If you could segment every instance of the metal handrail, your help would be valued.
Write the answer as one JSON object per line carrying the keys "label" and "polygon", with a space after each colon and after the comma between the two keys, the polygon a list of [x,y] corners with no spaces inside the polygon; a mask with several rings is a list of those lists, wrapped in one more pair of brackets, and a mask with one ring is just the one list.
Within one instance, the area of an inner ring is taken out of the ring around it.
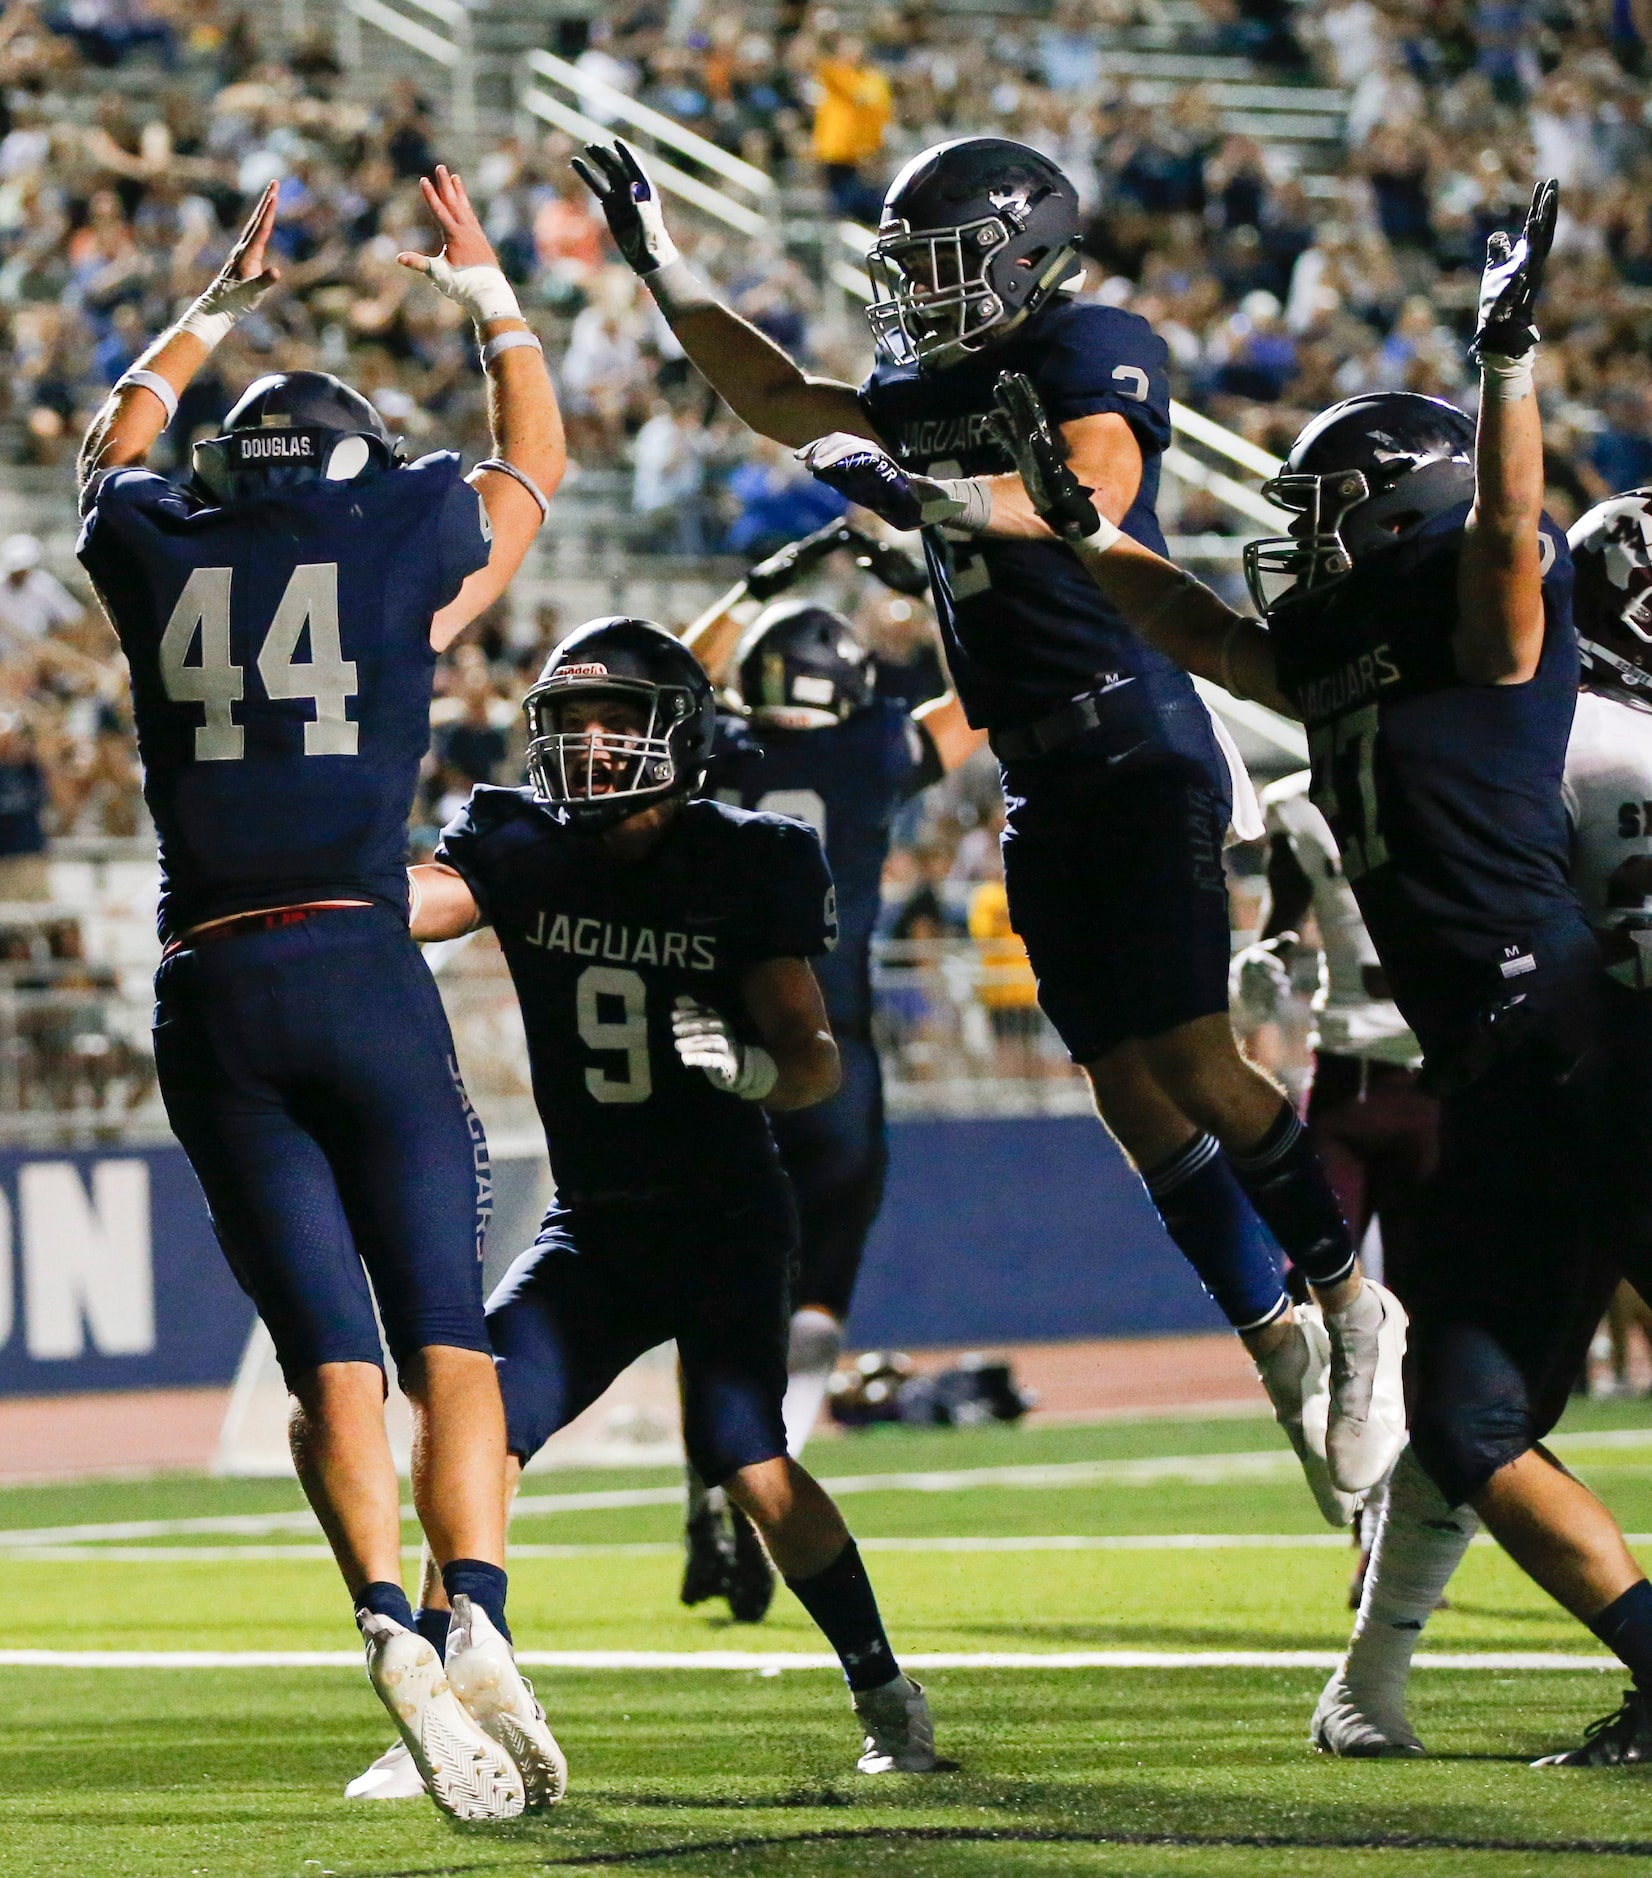
{"label": "metal handrail", "polygon": [[607,81],[541,49],[526,54],[522,63],[537,75],[559,85],[608,111],[612,116],[627,121],[690,160],[717,173],[757,197],[772,197],[776,192],[775,181],[765,173],[664,114],[640,102]]}
{"label": "metal handrail", "polygon": [[[656,158],[651,164],[651,173],[660,186],[749,237],[761,234],[773,226],[766,217],[717,189]],[[517,93],[518,107],[580,140],[606,142],[611,134],[607,127],[579,113],[536,85],[521,85]],[[376,3],[376,0],[346,0],[351,5]]]}
{"label": "metal handrail", "polygon": [[470,9],[458,0],[404,0],[451,28],[450,38],[404,15],[383,0],[342,0],[346,22],[354,27],[356,57],[346,57],[346,65],[359,64],[359,22],[366,22],[453,73],[452,127],[461,138],[473,138],[476,128],[475,66]]}

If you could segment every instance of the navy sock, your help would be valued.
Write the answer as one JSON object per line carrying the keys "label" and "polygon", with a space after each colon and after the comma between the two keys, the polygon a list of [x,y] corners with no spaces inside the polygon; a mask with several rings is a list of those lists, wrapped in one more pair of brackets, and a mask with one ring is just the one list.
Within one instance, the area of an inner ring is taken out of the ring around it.
{"label": "navy sock", "polygon": [[413,1614],[413,1628],[433,1646],[439,1656],[445,1657],[446,1644],[451,1621],[451,1612],[444,1608],[422,1607]]}
{"label": "navy sock", "polygon": [[1643,1578],[1589,1621],[1588,1628],[1629,1668],[1638,1689],[1652,1692],[1652,1583]]}
{"label": "navy sock", "polygon": [[1169,1234],[1195,1270],[1205,1288],[1236,1330],[1254,1329],[1278,1316],[1286,1301],[1273,1245],[1262,1223],[1227,1164],[1216,1139],[1207,1133],[1198,1136],[1168,1161],[1142,1176]]}
{"label": "navy sock", "polygon": [[1227,1156],[1240,1185],[1278,1243],[1311,1284],[1321,1287],[1337,1283],[1351,1272],[1357,1254],[1339,1204],[1295,1110],[1285,1102],[1275,1122],[1251,1151]]}
{"label": "navy sock", "polygon": [[386,1616],[410,1630],[414,1626],[413,1612],[403,1587],[399,1584],[386,1581],[373,1581],[365,1585],[355,1596],[354,1603],[356,1611]]}
{"label": "navy sock", "polygon": [[505,1619],[505,1607],[508,1579],[504,1568],[473,1559],[456,1559],[441,1567],[443,1584],[450,1601],[461,1594],[467,1596],[484,1611],[496,1628],[508,1641],[511,1635]]}
{"label": "navy sock", "polygon": [[852,1537],[830,1567],[810,1577],[785,1581],[838,1653],[850,1691],[858,1692],[885,1685],[901,1673],[887,1639],[872,1587]]}

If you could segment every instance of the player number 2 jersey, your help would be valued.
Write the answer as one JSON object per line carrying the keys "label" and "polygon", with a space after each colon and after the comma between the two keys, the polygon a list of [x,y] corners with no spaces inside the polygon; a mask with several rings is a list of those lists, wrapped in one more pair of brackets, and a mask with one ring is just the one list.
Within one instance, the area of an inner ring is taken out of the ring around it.
{"label": "player number 2 jersey", "polygon": [[453,453],[438,453],[359,485],[312,484],[254,504],[219,508],[145,470],[111,471],[92,487],[77,551],[100,595],[130,666],[138,743],[163,866],[159,921],[162,939],[235,911],[330,898],[376,899],[405,911],[406,824],[429,731],[432,617],[488,559],[491,537],[482,503]]}
{"label": "player number 2 jersey", "polygon": [[836,895],[815,834],[795,822],[702,799],[686,804],[658,845],[643,860],[616,860],[598,838],[572,832],[524,790],[482,787],[444,832],[435,859],[462,874],[499,939],[516,989],[526,1032],[533,1086],[559,1194],[572,1200],[646,1196],[714,1183],[772,1164],[776,1153],[762,1108],[714,1087],[701,1069],[684,1066],[676,1052],[670,1018],[680,997],[711,1006],[747,1035],[742,986],[749,968],[775,958],[820,956],[836,943]]}
{"label": "player number 2 jersey", "polygon": [[[1005,341],[950,369],[927,372],[881,359],[859,391],[861,406],[872,427],[905,468],[939,478],[1011,473],[1014,461],[991,427],[994,385],[1001,371],[1023,371],[1032,379],[1053,424],[1108,412],[1125,418],[1141,447],[1143,467],[1140,489],[1121,525],[1126,533],[1161,555],[1166,547],[1155,513],[1162,452],[1170,440],[1168,349],[1138,315],[1061,294]],[[972,724],[995,730],[1034,721],[1115,673],[1135,677],[1166,698],[1192,694],[1186,675],[1132,632],[1064,542],[962,537],[933,527],[923,531],[932,589],[954,683]]]}

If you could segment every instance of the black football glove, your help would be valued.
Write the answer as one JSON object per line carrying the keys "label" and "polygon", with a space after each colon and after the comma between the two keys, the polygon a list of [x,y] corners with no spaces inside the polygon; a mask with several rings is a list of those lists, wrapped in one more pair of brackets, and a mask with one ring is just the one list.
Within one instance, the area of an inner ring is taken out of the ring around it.
{"label": "black football glove", "polygon": [[1101,519],[1091,500],[1092,490],[1080,482],[1068,465],[1066,440],[1051,426],[1031,380],[1021,373],[1000,373],[995,386],[993,423],[996,433],[1011,454],[1035,510],[1057,534],[1076,541],[1097,532]]}
{"label": "black football glove", "polygon": [[842,526],[845,546],[849,548],[856,566],[871,574],[893,592],[909,597],[922,597],[927,593],[929,584],[928,570],[924,562],[892,543],[878,539],[844,522]]}
{"label": "black football glove", "polygon": [[596,197],[624,261],[639,275],[647,275],[679,258],[677,250],[665,228],[658,190],[629,145],[616,137],[612,146],[596,143],[586,144],[584,157],[574,156],[570,164]]}
{"label": "black football glove", "polygon": [[1480,287],[1477,328],[1468,354],[1477,364],[1487,352],[1516,359],[1530,351],[1540,336],[1532,318],[1555,230],[1558,205],[1558,182],[1549,178],[1535,185],[1522,235],[1512,246],[1506,232],[1496,231],[1488,238],[1486,263]]}
{"label": "black football glove", "polygon": [[838,519],[787,545],[750,569],[744,579],[749,597],[766,602],[782,594],[815,565],[841,547],[849,546],[862,538],[857,530]]}

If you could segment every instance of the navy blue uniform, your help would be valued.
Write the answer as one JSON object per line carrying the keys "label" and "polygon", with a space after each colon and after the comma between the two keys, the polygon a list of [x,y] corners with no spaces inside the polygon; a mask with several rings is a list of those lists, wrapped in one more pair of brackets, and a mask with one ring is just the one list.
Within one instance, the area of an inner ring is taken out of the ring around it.
{"label": "navy blue uniform", "polygon": [[[923,531],[933,591],[953,678],[971,722],[1001,736],[1025,731],[1076,698],[1096,694],[1097,724],[1050,753],[1004,761],[1006,886],[1013,924],[1027,945],[1044,1007],[1076,1061],[1094,1060],[1129,1038],[1150,1036],[1225,1009],[1229,919],[1219,857],[1231,808],[1230,777],[1207,716],[1186,674],[1133,633],[1066,545],[1055,541],[953,540],[934,528]],[[1058,295],[1012,337],[956,367],[931,373],[881,360],[860,390],[866,418],[904,467],[939,477],[1009,473],[1015,464],[990,427],[994,384],[1001,371],[1026,372],[1055,424],[1109,412],[1127,420],[1143,453],[1141,488],[1121,527],[1157,553],[1166,546],[1154,512],[1163,450],[1170,438],[1167,348],[1138,315]]]}
{"label": "navy blue uniform", "polygon": [[703,800],[687,804],[644,860],[616,860],[599,840],[566,828],[524,791],[481,787],[443,835],[436,858],[461,873],[500,940],[522,1008],[536,1102],[544,1125],[558,1195],[535,1244],[514,1263],[488,1304],[512,1451],[526,1458],[592,1401],[632,1359],[670,1337],[677,1340],[684,1376],[685,1444],[696,1471],[709,1483],[782,1453],[788,1290],[797,1215],[762,1108],[720,1090],[676,1055],[670,1017],[678,998],[691,997],[741,1024],[745,974],[765,960],[823,954],[836,938],[833,885],[816,837],[796,823]]}
{"label": "navy blue uniform", "polygon": [[[489,1196],[485,1140],[464,1094],[436,989],[406,930],[405,825],[428,732],[432,617],[490,554],[485,515],[455,456],[443,453],[360,485],[313,484],[258,504],[219,509],[143,470],[112,471],[91,487],[78,551],[116,628],[131,670],[137,734],[163,869],[159,930],[172,947],[157,974],[156,1056],[168,1116],[202,1183],[226,1257],[265,1318],[289,1382],[323,1362],[381,1360],[366,1267],[396,1361],[429,1344],[484,1349],[479,1258]],[[264,930],[192,940],[190,929],[239,913],[344,899],[365,905],[267,919]]]}
{"label": "navy blue uniform", "polygon": [[911,795],[939,778],[942,769],[933,745],[901,706],[880,700],[834,727],[793,731],[723,719],[706,791],[741,807],[791,816],[813,827],[825,847],[837,891],[839,942],[816,970],[843,1066],[839,1093],[824,1103],[771,1118],[780,1157],[796,1193],[801,1221],[801,1253],[795,1295],[798,1304],[822,1305],[841,1321],[846,1318],[867,1234],[881,1203],[887,1160],[881,1069],[872,1038],[871,942],[881,903],[881,880],[895,816]]}
{"label": "navy blue uniform", "polygon": [[1357,569],[1311,609],[1279,608],[1271,618],[1280,681],[1308,724],[1314,801],[1327,818],[1396,1001],[1426,1050],[1428,1076],[1442,1091],[1441,1166],[1424,1190],[1407,1373],[1414,1443],[1421,1461],[1454,1504],[1472,1496],[1494,1471],[1540,1439],[1558,1418],[1618,1269],[1597,1233],[1610,1114],[1609,991],[1583,911],[1569,883],[1569,838],[1560,789],[1579,673],[1570,608],[1571,564],[1564,535],[1546,520],[1545,639],[1537,673],[1523,685],[1468,684],[1457,675],[1451,649],[1465,504],[1432,520],[1416,539]]}

